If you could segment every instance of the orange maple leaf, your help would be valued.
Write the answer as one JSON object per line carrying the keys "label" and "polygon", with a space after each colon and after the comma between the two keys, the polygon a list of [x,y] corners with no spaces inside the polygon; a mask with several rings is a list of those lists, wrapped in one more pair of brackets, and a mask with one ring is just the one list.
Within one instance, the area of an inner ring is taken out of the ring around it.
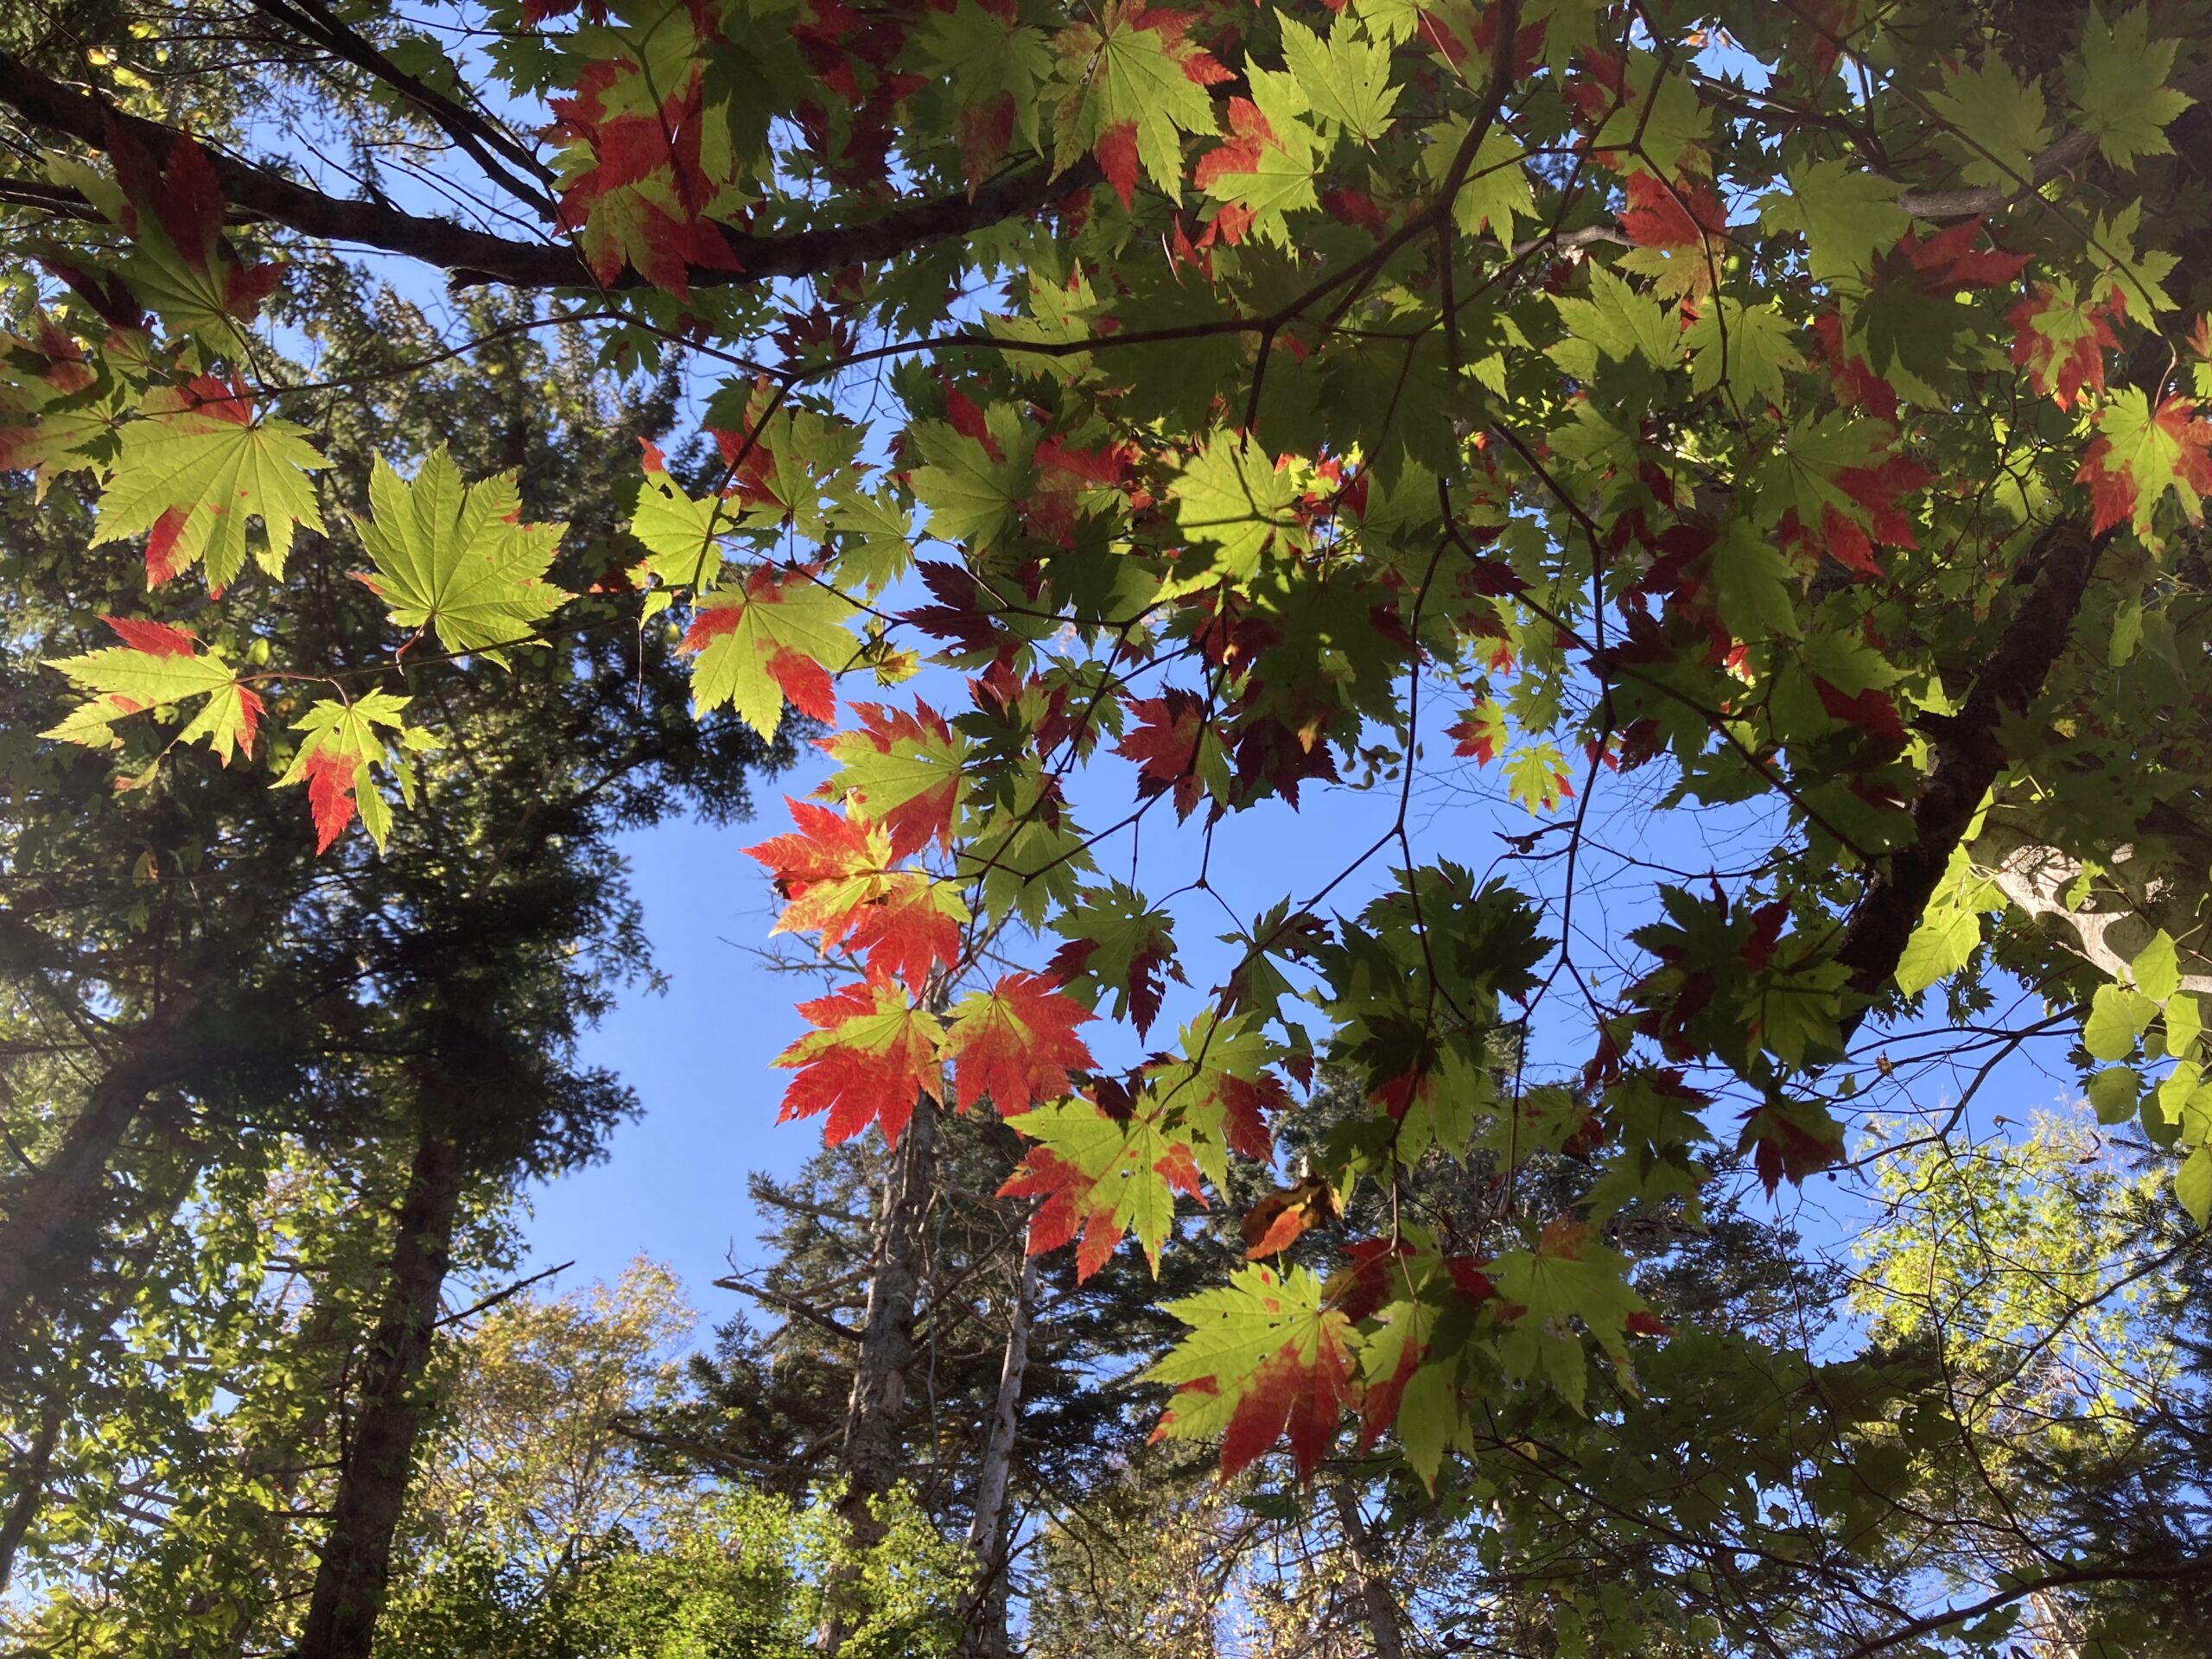
{"label": "orange maple leaf", "polygon": [[1068,1068],[1089,1069],[1096,1063],[1073,1028],[1096,1017],[1046,976],[1016,972],[1001,978],[990,993],[973,993],[954,1010],[947,1032],[944,1052],[954,1065],[956,1099],[963,1110],[988,1094],[1001,1116],[1018,1116],[1041,1101],[1060,1098],[1071,1091]]}

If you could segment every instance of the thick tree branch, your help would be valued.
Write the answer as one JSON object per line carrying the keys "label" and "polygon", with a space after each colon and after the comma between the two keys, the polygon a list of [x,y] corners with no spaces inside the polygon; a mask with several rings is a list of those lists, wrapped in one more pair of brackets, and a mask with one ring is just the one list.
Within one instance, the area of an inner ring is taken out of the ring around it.
{"label": "thick tree branch", "polygon": [[[208,157],[228,201],[250,213],[312,237],[378,249],[445,269],[462,282],[495,282],[516,288],[596,287],[577,251],[563,242],[505,238],[373,201],[332,195],[213,149]],[[734,270],[694,268],[689,276],[694,286],[726,285],[823,272],[884,259],[1011,219],[1033,214],[1052,200],[1090,186],[1099,175],[1088,160],[1055,177],[1042,162],[982,184],[972,194],[912,200],[863,223],[757,234],[724,226],[724,236],[737,262]],[[105,148],[111,120],[160,160],[178,135],[156,124],[113,110],[97,97],[53,80],[0,51],[0,104],[37,126]],[[71,212],[72,203],[57,196],[54,209]],[[627,275],[618,286],[636,286],[641,279]]]}
{"label": "thick tree branch", "polygon": [[1948,720],[1932,742],[1933,772],[1914,810],[1916,838],[1890,855],[1886,868],[1875,875],[1848,924],[1837,958],[1851,969],[1853,988],[1872,996],[1890,980],[1950,858],[1999,772],[2010,759],[1999,733],[2005,719],[2035,701],[2066,645],[2094,567],[2111,532],[2093,536],[2082,520],[2067,518],[2044,531],[2030,553],[2034,581],[1976,680],[1959,715]]}

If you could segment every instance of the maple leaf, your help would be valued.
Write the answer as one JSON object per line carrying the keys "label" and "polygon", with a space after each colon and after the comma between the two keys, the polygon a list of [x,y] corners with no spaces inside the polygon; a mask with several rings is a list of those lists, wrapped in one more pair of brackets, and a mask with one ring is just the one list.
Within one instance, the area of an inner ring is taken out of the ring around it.
{"label": "maple leaf", "polygon": [[823,1138],[828,1145],[839,1145],[878,1123],[888,1145],[895,1146],[921,1095],[942,1103],[943,1089],[938,1052],[944,1033],[940,1022],[887,983],[853,985],[798,1005],[800,1014],[817,1028],[785,1048],[773,1064],[797,1071],[783,1098],[779,1122],[828,1113]]}
{"label": "maple leaf", "polygon": [[355,521],[377,575],[364,582],[387,602],[394,626],[416,632],[429,627],[449,652],[479,654],[504,664],[504,648],[532,641],[533,626],[571,595],[543,580],[565,525],[519,523],[520,499],[513,472],[466,486],[447,448],[441,444],[426,456],[413,481],[404,480],[379,457],[370,480],[371,517]]}
{"label": "maple leaf", "polygon": [[1648,172],[1630,173],[1623,182],[1628,203],[1620,216],[1622,227],[1635,245],[1652,248],[1701,247],[1708,238],[1718,239],[1726,233],[1726,213],[1708,185],[1688,181],[1669,182]]}
{"label": "maple leaf", "polygon": [[1300,494],[1280,462],[1227,430],[1217,430],[1184,463],[1173,486],[1177,525],[1188,551],[1209,554],[1210,563],[1193,560],[1197,570],[1172,585],[1170,592],[1194,590],[1225,576],[1238,583],[1249,583],[1257,575],[1264,556],[1272,549],[1282,555],[1304,549],[1311,539],[1299,509]]}
{"label": "maple leaf", "polygon": [[1254,98],[1231,98],[1227,107],[1232,137],[1199,159],[1192,176],[1194,186],[1223,203],[1202,245],[1216,237],[1232,246],[1249,234],[1279,244],[1289,239],[1288,214],[1315,207],[1313,142],[1300,117],[1305,101],[1287,76],[1255,68],[1247,72]]}
{"label": "maple leaf", "polygon": [[1180,200],[1182,136],[1207,137],[1217,130],[1207,88],[1230,78],[1230,72],[1185,38],[1197,14],[1148,7],[1140,0],[1111,0],[1097,22],[1076,22],[1060,32],[1053,42],[1059,79],[1069,90],[1055,108],[1055,168],[1062,172],[1086,149],[1093,153],[1125,208],[1131,206],[1139,164],[1171,200]]}
{"label": "maple leaf", "polygon": [[970,196],[1002,160],[1017,130],[1029,149],[1039,148],[1040,88],[1053,66],[1051,46],[1041,31],[1017,22],[1011,10],[986,9],[973,0],[958,0],[956,5],[931,11],[916,38],[917,51],[933,73],[957,88],[961,104],[957,118],[963,171]]}
{"label": "maple leaf", "polygon": [[1152,1439],[1221,1439],[1221,1476],[1230,1478],[1287,1437],[1292,1459],[1301,1478],[1310,1478],[1335,1439],[1345,1409],[1357,1400],[1353,1328],[1343,1312],[1325,1304],[1320,1281],[1305,1268],[1280,1275],[1266,1267],[1247,1266],[1236,1271],[1228,1284],[1168,1303],[1166,1310],[1190,1329],[1172,1351],[1144,1374],[1147,1380],[1179,1385]]}
{"label": "maple leaf", "polygon": [[1509,731],[1504,709],[1492,699],[1485,697],[1471,705],[1458,721],[1446,728],[1446,734],[1455,739],[1454,754],[1475,759],[1482,765],[1488,765],[1509,741]]}
{"label": "maple leaf", "polygon": [[1247,1259],[1254,1261],[1285,1251],[1310,1228],[1337,1217],[1340,1212],[1334,1189],[1321,1177],[1307,1177],[1288,1188],[1271,1192],[1256,1203],[1244,1218],[1240,1229],[1247,1244]]}
{"label": "maple leaf", "polygon": [[1615,1366],[1626,1372],[1626,1338],[1630,1318],[1649,1309],[1628,1282],[1628,1258],[1595,1242],[1592,1225],[1560,1214],[1545,1224],[1535,1249],[1503,1253],[1484,1268],[1501,1299],[1522,1310],[1500,1349],[1501,1357],[1521,1376],[1548,1378],[1574,1409],[1582,1410],[1586,1390],[1587,1366],[1580,1339],[1567,1328],[1567,1321],[1579,1321]]}
{"label": "maple leaf", "polygon": [[[626,57],[589,64],[572,96],[550,100],[568,143],[560,159],[563,191],[557,211],[561,228],[578,234],[585,260],[598,283],[613,284],[627,264],[652,284],[683,300],[688,296],[690,269],[734,269],[736,261],[717,220],[741,207],[726,125],[710,120],[705,99],[703,67],[695,55],[686,60],[674,39],[660,38],[649,48],[658,66],[680,66],[681,84],[658,96],[652,68]],[[685,14],[674,8],[662,22],[672,25]]]}
{"label": "maple leaf", "polygon": [[[103,144],[116,171],[111,180],[75,159],[49,155],[47,169],[55,183],[74,189],[131,238],[130,247],[113,280],[118,290],[150,307],[169,326],[192,337],[188,355],[203,365],[208,352],[233,359],[248,355],[249,344],[240,325],[253,316],[274,289],[286,266],[280,261],[254,265],[242,261],[224,235],[226,201],[207,156],[188,132],[172,137],[160,167],[132,131],[110,119]],[[74,273],[85,286],[93,284],[90,273]]]}
{"label": "maple leaf", "polygon": [[1147,799],[1172,790],[1179,821],[1187,818],[1202,798],[1214,800],[1217,810],[1230,784],[1227,760],[1218,733],[1205,717],[1203,699],[1184,688],[1169,687],[1156,699],[1131,699],[1128,706],[1139,724],[1121,741],[1115,752],[1138,764],[1138,797]]}
{"label": "maple leaf", "polygon": [[938,966],[954,963],[960,955],[960,929],[970,918],[957,889],[922,871],[896,869],[897,851],[884,830],[849,805],[846,812],[787,798],[786,802],[798,829],[745,849],[770,869],[787,904],[771,932],[817,931],[824,955],[842,946],[864,954],[869,979],[899,978],[918,998]]}
{"label": "maple leaf", "polygon": [[277,787],[304,782],[318,836],[317,853],[326,852],[347,827],[358,808],[364,827],[380,852],[385,848],[391,823],[391,806],[375,784],[373,767],[386,770],[399,782],[405,799],[412,804],[415,785],[406,753],[434,746],[430,734],[406,726],[401,713],[410,699],[372,690],[349,702],[327,699],[315,702],[292,728],[306,734],[289,766],[276,781]]}
{"label": "maple leaf", "polygon": [[2139,156],[2173,153],[2164,130],[2193,102],[2189,96],[2164,84],[2172,70],[2179,43],[2174,39],[2149,39],[2149,7],[2139,5],[2110,18],[2095,10],[2083,22],[2078,54],[2069,60],[2067,79],[2081,118],[2080,127],[2097,136],[2100,152],[2113,166],[2131,168]]}
{"label": "maple leaf", "polygon": [[1909,232],[1900,238],[1894,251],[1921,288],[1930,294],[1948,295],[1967,288],[2005,286],[2018,276],[2031,256],[1975,247],[1982,233],[1981,219],[1964,219],[1923,240]]}
{"label": "maple leaf", "polygon": [[2104,300],[2082,303],[2071,282],[2037,284],[2034,296],[2016,304],[2006,315],[2016,332],[2010,353],[2013,364],[2028,367],[2031,384],[2039,394],[2050,396],[2061,409],[2072,409],[2084,385],[2101,397],[2105,388],[2104,351],[2119,349],[2120,342],[2111,325],[2124,316],[2124,294],[2115,285]]}
{"label": "maple leaf", "polygon": [[98,502],[95,544],[155,531],[147,556],[149,588],[159,585],[194,563],[203,561],[211,588],[227,588],[245,564],[248,518],[259,518],[267,536],[257,561],[270,575],[281,577],[296,524],[324,528],[308,474],[328,464],[306,440],[303,429],[274,416],[257,416],[244,387],[203,376],[182,388],[158,388],[146,396],[140,417],[123,424],[115,467]]}
{"label": "maple leaf", "polygon": [[954,1008],[947,1026],[944,1052],[954,1067],[956,1098],[963,1111],[988,1095],[1001,1116],[1017,1116],[1038,1103],[1060,1098],[1071,1091],[1069,1068],[1086,1070],[1096,1064],[1074,1027],[1096,1017],[1046,976],[1016,972],[1001,978],[990,992],[972,992]]}
{"label": "maple leaf", "polygon": [[821,787],[823,796],[855,798],[888,833],[893,854],[904,857],[918,852],[934,840],[944,851],[951,849],[951,826],[963,791],[963,773],[968,757],[968,740],[952,730],[937,710],[918,701],[912,710],[887,710],[870,702],[849,705],[861,723],[817,741],[817,747],[839,763],[839,768]]}
{"label": "maple leaf", "polygon": [[238,749],[251,753],[263,709],[262,701],[242,680],[218,648],[201,649],[196,637],[182,628],[149,620],[103,617],[123,645],[54,660],[47,664],[97,696],[41,735],[90,746],[119,744],[112,728],[114,721],[143,710],[170,708],[202,695],[209,700],[175,740],[182,743],[204,739],[225,766]]}
{"label": "maple leaf", "polygon": [[2164,397],[2154,411],[2142,390],[2125,386],[2113,394],[2094,419],[2097,435],[2085,451],[2075,480],[2090,485],[2094,534],[2131,522],[2139,534],[2149,532],[2154,511],[2171,488],[2192,523],[2202,518],[2202,496],[2212,491],[2212,423],[2197,417],[2197,406],[2192,399],[2176,395]]}
{"label": "maple leaf", "polygon": [[1141,895],[1121,882],[1082,892],[1077,903],[1052,924],[1067,938],[1052,959],[1048,971],[1065,982],[1086,981],[1115,992],[1114,1019],[1130,1015],[1141,1038],[1147,1033],[1160,1010],[1168,976],[1181,982],[1185,977],[1176,961],[1170,915],[1149,906]]}
{"label": "maple leaf", "polygon": [[1554,744],[1541,741],[1516,747],[1506,757],[1505,766],[1509,798],[1522,803],[1531,814],[1550,810],[1574,795],[1564,758]]}
{"label": "maple leaf", "polygon": [[1796,1185],[1839,1161],[1845,1153],[1842,1130],[1823,1104],[1815,1100],[1777,1099],[1745,1113],[1738,1150],[1752,1152],[1755,1168],[1768,1196],[1771,1198],[1785,1178]]}
{"label": "maple leaf", "polygon": [[773,741],[786,699],[804,715],[827,723],[836,716],[831,674],[849,667],[859,646],[845,624],[857,613],[854,604],[806,568],[791,570],[766,565],[753,569],[739,594],[721,590],[701,601],[680,649],[698,655],[693,675],[694,709],[699,713],[728,703],[766,741]]}
{"label": "maple leaf", "polygon": [[1001,1196],[1041,1198],[1027,1247],[1035,1255],[1079,1240],[1076,1260],[1078,1282],[1102,1269],[1123,1236],[1134,1231],[1156,1275],[1160,1249],[1173,1224],[1176,1193],[1200,1196],[1199,1173],[1189,1141],[1163,1126],[1154,1103],[1119,1120],[1091,1101],[1077,1096],[1041,1104],[1010,1121],[1033,1143],[1020,1166],[999,1190]]}

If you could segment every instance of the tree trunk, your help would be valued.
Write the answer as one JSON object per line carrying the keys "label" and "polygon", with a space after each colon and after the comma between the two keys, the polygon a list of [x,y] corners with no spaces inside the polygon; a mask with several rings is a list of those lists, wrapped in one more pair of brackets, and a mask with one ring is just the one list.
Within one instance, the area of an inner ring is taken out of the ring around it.
{"label": "tree trunk", "polygon": [[11,1580],[15,1559],[33,1521],[44,1502],[52,1460],[65,1415],[60,1401],[54,1399],[44,1407],[29,1449],[10,1471],[9,1484],[12,1492],[4,1516],[0,1518],[0,1595],[4,1595]]}
{"label": "tree trunk", "polygon": [[[847,1487],[839,1507],[853,1549],[864,1551],[880,1540],[886,1529],[874,1503],[896,1484],[902,1469],[902,1436],[907,1370],[912,1357],[915,1319],[924,1266],[926,1217],[934,1200],[937,1103],[925,1096],[919,1098],[891,1162],[879,1217],[875,1253],[849,1408],[841,1466]],[[846,1565],[832,1573],[830,1605],[818,1645],[826,1656],[837,1652],[850,1628],[838,1590],[849,1591],[856,1574]]]}
{"label": "tree trunk", "polygon": [[351,1443],[343,1454],[330,1529],[321,1552],[305,1625],[293,1659],[366,1659],[386,1591],[394,1535],[410,1483],[423,1404],[416,1392],[431,1347],[442,1285],[449,1262],[463,1173],[458,1144],[447,1132],[426,1123],[421,1133],[399,1216],[383,1306],[369,1347],[366,1379]]}
{"label": "tree trunk", "polygon": [[1347,1481],[1340,1478],[1331,1484],[1331,1491],[1348,1551],[1352,1558],[1376,1659],[1404,1659],[1405,1651],[1399,1625],[1401,1610],[1376,1557],[1372,1538],[1358,1505],[1357,1497]]}
{"label": "tree trunk", "polygon": [[963,1649],[969,1659],[1005,1659],[1011,1649],[1005,1619],[1007,1602],[1007,1566],[1011,1541],[1007,1498],[1032,1324],[1039,1290],[1038,1257],[1025,1254],[1011,1315],[1001,1379],[985,1440],[969,1541],[976,1558],[976,1580],[963,1620]]}
{"label": "tree trunk", "polygon": [[57,1148],[8,1193],[5,1220],[0,1220],[0,1331],[14,1330],[29,1304],[47,1287],[54,1270],[56,1247],[73,1228],[86,1223],[115,1153],[155,1090],[179,1073],[178,1033],[194,1011],[197,999],[182,995],[165,1001],[124,1039],[121,1053],[99,1078]]}

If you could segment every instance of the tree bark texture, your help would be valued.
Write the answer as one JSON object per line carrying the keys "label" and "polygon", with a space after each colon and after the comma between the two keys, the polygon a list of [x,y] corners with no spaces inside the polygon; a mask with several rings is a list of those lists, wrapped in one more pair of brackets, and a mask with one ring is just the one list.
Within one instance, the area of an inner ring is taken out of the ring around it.
{"label": "tree bark texture", "polygon": [[8,1485],[10,1494],[4,1516],[0,1517],[0,1594],[4,1594],[11,1580],[15,1560],[46,1496],[53,1457],[65,1416],[60,1402],[54,1399],[44,1407],[30,1446],[9,1471]]}
{"label": "tree bark texture", "polygon": [[11,1331],[44,1288],[54,1268],[58,1245],[73,1230],[98,1222],[92,1211],[115,1154],[153,1093],[181,1074],[180,1034],[198,1005],[190,996],[168,999],[124,1038],[119,1052],[96,1084],[56,1149],[7,1193],[5,1220],[0,1220],[0,1331]]}
{"label": "tree bark texture", "polygon": [[[916,1318],[925,1264],[925,1223],[934,1200],[938,1103],[925,1096],[920,1098],[892,1157],[880,1211],[874,1262],[848,1412],[841,1467],[847,1485],[839,1508],[855,1550],[866,1550],[880,1540],[886,1529],[874,1501],[890,1491],[903,1472],[902,1430]],[[837,1652],[849,1631],[835,1593],[819,1645],[825,1655]],[[833,1575],[833,1587],[851,1586],[852,1571],[843,1567]]]}
{"label": "tree bark texture", "polygon": [[1331,1484],[1332,1497],[1348,1551],[1352,1558],[1369,1632],[1376,1659],[1404,1659],[1405,1650],[1400,1628],[1401,1609],[1376,1556],[1372,1536],[1359,1507],[1357,1497],[1348,1482],[1339,1478]]}
{"label": "tree bark texture", "polygon": [[2110,535],[2094,536],[2080,520],[2068,519],[2044,531],[2031,551],[2033,580],[1976,679],[1958,715],[1947,721],[1933,742],[1935,768],[1914,809],[1916,838],[1893,852],[1871,881],[1847,929],[1837,958],[1851,969],[1853,988],[1871,997],[1888,983],[1956,848],[1993,782],[2010,759],[2000,737],[2002,721],[2034,702],[2065,649],[2096,560]]}
{"label": "tree bark texture", "polygon": [[1031,1332],[1039,1287],[1038,1257],[1025,1253],[1010,1317],[1002,1370],[983,1446],[969,1533],[969,1545],[976,1558],[976,1581],[963,1619],[963,1652],[968,1659],[1005,1659],[1012,1649],[1007,1625],[1007,1572],[1011,1541],[1008,1496]]}
{"label": "tree bark texture", "polygon": [[305,1625],[293,1659],[368,1659],[389,1577],[394,1535],[410,1484],[423,1406],[418,1389],[437,1323],[440,1294],[449,1264],[463,1173],[459,1145],[447,1131],[427,1123],[421,1133],[397,1221],[384,1302],[368,1352],[365,1383],[349,1443],[343,1453],[330,1528],[322,1548]]}

